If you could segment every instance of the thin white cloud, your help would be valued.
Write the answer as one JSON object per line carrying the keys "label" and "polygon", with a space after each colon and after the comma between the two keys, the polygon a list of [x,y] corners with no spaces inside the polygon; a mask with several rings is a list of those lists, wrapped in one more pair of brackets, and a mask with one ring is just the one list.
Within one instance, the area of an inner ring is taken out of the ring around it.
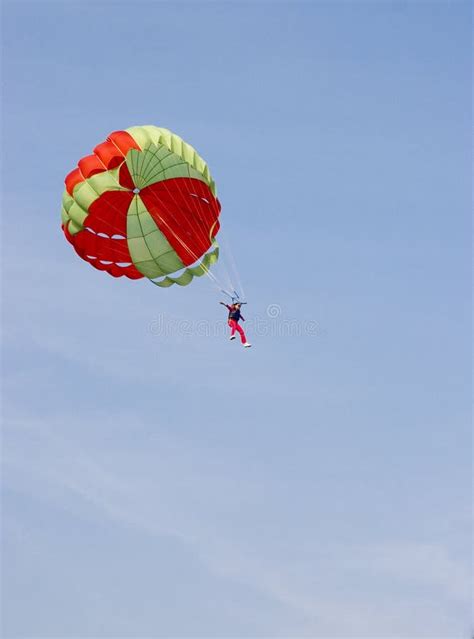
{"label": "thin white cloud", "polygon": [[[314,531],[299,530],[297,522],[288,522],[288,531],[297,532],[283,547],[273,545],[267,535],[245,534],[231,523],[239,512],[239,502],[246,508],[264,503],[266,486],[259,489],[252,476],[241,476],[237,485],[231,467],[226,475],[225,460],[212,459],[212,451],[187,446],[161,433],[150,450],[123,450],[120,446],[93,450],[77,435],[82,425],[79,418],[76,429],[68,427],[71,439],[60,435],[60,425],[27,421],[10,426],[17,432],[12,439],[8,433],[4,462],[6,480],[42,499],[52,499],[66,509],[81,510],[89,504],[111,520],[151,535],[171,535],[194,551],[211,572],[254,589],[301,616],[301,629],[315,637],[414,639],[420,637],[451,637],[468,623],[458,615],[469,606],[469,575],[466,567],[452,557],[447,548],[435,541],[422,543],[389,539],[365,545],[348,545],[310,537]],[[91,427],[99,428],[105,416],[99,416]]]}

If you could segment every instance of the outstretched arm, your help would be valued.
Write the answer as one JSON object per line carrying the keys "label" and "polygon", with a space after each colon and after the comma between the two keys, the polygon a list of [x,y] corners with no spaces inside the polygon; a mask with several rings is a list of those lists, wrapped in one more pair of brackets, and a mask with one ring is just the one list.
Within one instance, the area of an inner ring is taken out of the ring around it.
{"label": "outstretched arm", "polygon": [[229,310],[231,310],[231,307],[227,304],[226,303],[221,301],[221,302],[218,303],[222,305],[223,305]]}

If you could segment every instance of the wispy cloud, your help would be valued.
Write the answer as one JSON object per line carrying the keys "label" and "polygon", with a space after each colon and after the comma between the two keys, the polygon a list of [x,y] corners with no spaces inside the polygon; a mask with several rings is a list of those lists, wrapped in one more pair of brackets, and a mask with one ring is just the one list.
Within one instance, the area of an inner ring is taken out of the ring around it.
{"label": "wispy cloud", "polygon": [[[138,543],[141,534],[172,536],[195,554],[212,573],[260,592],[274,601],[276,606],[286,608],[301,618],[300,636],[337,637],[389,637],[396,639],[419,637],[452,637],[453,629],[461,634],[467,621],[461,615],[469,607],[469,576],[467,568],[436,540],[420,542],[384,538],[375,543],[346,545],[315,536],[315,531],[300,529],[297,521],[289,521],[286,533],[277,535],[279,542],[248,528],[249,513],[263,507],[269,486],[259,483],[254,473],[238,476],[228,459],[214,459],[213,452],[204,445],[200,450],[159,430],[146,451],[142,447],[125,450],[119,436],[115,444],[87,446],[87,436],[80,436],[81,422],[77,422],[77,430],[69,424],[68,436],[61,436],[61,424],[27,421],[11,424],[7,432],[4,463],[6,484],[80,513],[89,506],[108,520],[135,529]],[[89,433],[104,426],[104,416],[98,416],[89,426]],[[115,423],[119,431],[125,425]],[[242,527],[237,524],[242,514]]]}

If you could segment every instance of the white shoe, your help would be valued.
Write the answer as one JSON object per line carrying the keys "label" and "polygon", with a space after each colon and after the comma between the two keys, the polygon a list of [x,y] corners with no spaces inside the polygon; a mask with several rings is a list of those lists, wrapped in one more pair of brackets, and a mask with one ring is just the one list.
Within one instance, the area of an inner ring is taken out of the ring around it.
{"label": "white shoe", "polygon": [[250,343],[247,342],[242,345],[247,348],[248,348],[252,346]]}
{"label": "white shoe", "polygon": [[231,337],[229,338],[231,341],[235,339],[237,337],[235,335],[231,335],[233,336],[229,336]]}

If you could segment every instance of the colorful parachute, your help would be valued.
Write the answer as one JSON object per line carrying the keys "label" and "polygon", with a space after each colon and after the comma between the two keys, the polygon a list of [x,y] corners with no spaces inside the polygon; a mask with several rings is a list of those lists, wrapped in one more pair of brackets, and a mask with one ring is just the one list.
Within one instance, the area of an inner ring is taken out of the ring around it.
{"label": "colorful parachute", "polygon": [[215,184],[204,161],[192,147],[167,129],[150,126],[138,126],[111,133],[106,141],[96,146],[92,154],[80,160],[77,167],[65,179],[66,188],[62,202],[62,228],[66,237],[80,257],[96,268],[116,277],[125,276],[131,279],[148,278],[159,286],[167,287],[173,284],[186,285],[195,277],[208,273],[209,266],[217,260],[219,251],[215,238],[219,228],[220,204],[216,196]]}

